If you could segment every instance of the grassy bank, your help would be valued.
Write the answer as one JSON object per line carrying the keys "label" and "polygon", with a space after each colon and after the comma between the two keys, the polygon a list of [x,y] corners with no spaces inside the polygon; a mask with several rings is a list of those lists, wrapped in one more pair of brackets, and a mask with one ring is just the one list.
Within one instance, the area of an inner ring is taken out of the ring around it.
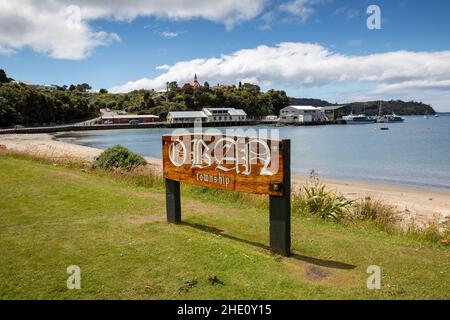
{"label": "grassy bank", "polygon": [[[256,206],[231,194],[203,192],[198,189],[184,188],[182,198],[184,224],[170,225],[166,223],[164,190],[157,180],[142,181],[142,186],[107,174],[39,162],[14,156],[0,156],[0,250],[2,258],[0,265],[0,298],[63,299],[118,298],[141,299],[216,299],[220,298],[261,299],[385,299],[450,298],[448,287],[450,282],[450,248],[432,242],[399,235],[392,235],[376,228],[354,228],[309,217],[293,216],[292,233],[294,255],[288,259],[270,255],[268,251],[268,214],[265,205]],[[367,268],[371,265],[380,265],[382,273],[382,289],[373,291],[366,288]],[[82,273],[82,290],[68,290],[66,286],[68,265],[79,265]],[[224,283],[213,285],[207,279],[215,275]],[[188,280],[195,284],[191,289],[183,286]]]}

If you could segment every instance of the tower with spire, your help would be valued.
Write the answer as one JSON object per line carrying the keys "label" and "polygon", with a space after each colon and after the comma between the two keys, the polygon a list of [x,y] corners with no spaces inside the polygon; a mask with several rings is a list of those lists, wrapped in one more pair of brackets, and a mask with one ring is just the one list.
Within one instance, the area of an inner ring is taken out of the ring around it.
{"label": "tower with spire", "polygon": [[202,87],[201,86],[199,82],[198,83],[198,78],[196,73],[195,72],[193,81],[190,82],[185,84],[183,87],[183,88],[190,87],[194,89]]}

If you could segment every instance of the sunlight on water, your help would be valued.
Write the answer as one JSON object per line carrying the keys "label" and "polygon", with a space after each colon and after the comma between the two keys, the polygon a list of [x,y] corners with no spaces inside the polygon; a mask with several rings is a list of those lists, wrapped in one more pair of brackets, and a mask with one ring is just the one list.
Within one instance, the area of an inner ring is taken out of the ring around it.
{"label": "sunlight on water", "polygon": [[[306,175],[314,168],[322,177],[347,179],[399,184],[446,189],[450,189],[450,116],[442,116],[438,118],[408,117],[405,123],[358,125],[354,126],[339,125],[300,127],[294,127],[290,126],[275,128],[280,130],[280,137],[292,140],[292,169],[295,174]],[[139,130],[119,130],[76,132],[61,135],[58,139],[69,142],[104,149],[117,144],[121,144],[138,153],[143,155],[161,158],[161,135],[171,133],[172,129],[141,129]],[[381,126],[389,126],[389,131],[380,131]]]}

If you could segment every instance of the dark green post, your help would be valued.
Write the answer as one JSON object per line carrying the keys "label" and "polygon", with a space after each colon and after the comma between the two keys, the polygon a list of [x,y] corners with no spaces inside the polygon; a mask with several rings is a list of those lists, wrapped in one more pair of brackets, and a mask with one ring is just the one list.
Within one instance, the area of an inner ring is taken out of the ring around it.
{"label": "dark green post", "polygon": [[284,174],[283,188],[284,192],[284,196],[280,197],[276,196],[270,196],[270,247],[272,252],[278,254],[285,256],[289,256],[291,247],[291,181],[290,162],[291,158],[290,147],[290,140],[282,140],[282,148],[279,152],[284,152],[284,162],[283,166]]}
{"label": "dark green post", "polygon": [[180,182],[172,180],[167,179],[165,180],[166,190],[166,201],[167,221],[170,223],[181,223],[181,212],[180,189]]}

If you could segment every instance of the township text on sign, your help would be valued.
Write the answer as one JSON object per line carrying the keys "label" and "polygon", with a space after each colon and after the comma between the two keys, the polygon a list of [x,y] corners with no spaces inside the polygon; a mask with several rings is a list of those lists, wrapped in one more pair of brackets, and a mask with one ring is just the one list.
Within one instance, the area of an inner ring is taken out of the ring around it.
{"label": "township text on sign", "polygon": [[284,157],[283,142],[278,140],[269,140],[254,138],[234,136],[188,134],[186,135],[166,135],[162,136],[163,144],[163,164],[164,178],[200,186],[218,189],[276,196],[284,196],[283,176],[284,168],[283,169]]}

